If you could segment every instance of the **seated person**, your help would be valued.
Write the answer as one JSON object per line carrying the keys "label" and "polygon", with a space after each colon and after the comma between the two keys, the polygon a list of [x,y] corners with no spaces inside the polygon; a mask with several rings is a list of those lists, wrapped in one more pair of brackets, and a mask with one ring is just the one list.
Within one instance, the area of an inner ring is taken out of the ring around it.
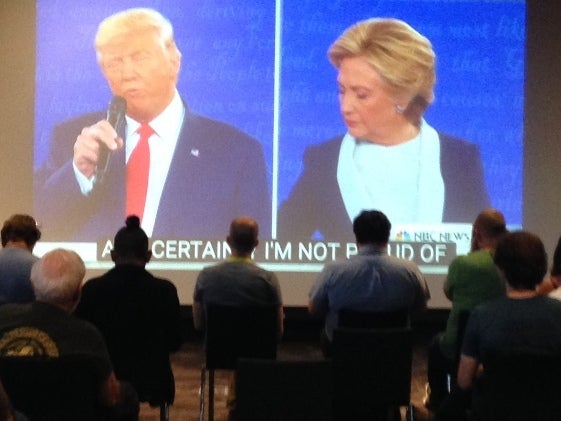
{"label": "seated person", "polygon": [[100,277],[89,280],[83,287],[81,300],[76,310],[76,315],[94,324],[101,332],[107,344],[117,377],[129,381],[137,390],[140,400],[148,402],[155,406],[165,402],[173,403],[175,390],[174,379],[169,358],[170,353],[179,349],[182,341],[181,332],[180,307],[176,287],[169,281],[155,277],[144,268],[151,258],[148,238],[140,226],[140,219],[135,216],[129,216],[126,221],[126,226],[117,231],[111,256],[116,266]]}
{"label": "seated person", "polygon": [[31,268],[38,258],[32,254],[36,243],[41,237],[41,232],[37,226],[35,219],[29,215],[21,214],[15,214],[5,221],[1,230],[1,235],[2,249],[0,252],[0,303],[25,303],[34,301],[35,297],[33,291],[30,280],[30,276]]}
{"label": "seated person", "polygon": [[452,370],[456,370],[458,324],[460,313],[464,311],[470,311],[479,304],[505,295],[505,288],[493,260],[493,254],[498,242],[506,232],[506,226],[503,214],[496,209],[487,209],[479,214],[473,225],[472,232],[472,245],[470,253],[464,256],[459,256],[450,264],[447,278],[444,284],[444,292],[447,298],[451,300],[452,305],[445,332],[436,335],[428,350],[428,391],[425,405],[430,409],[436,409],[448,393],[447,376]]}
{"label": "seated person", "polygon": [[309,294],[309,312],[319,316],[326,316],[325,325],[321,338],[324,355],[329,357],[333,332],[338,323],[338,311],[344,308],[360,311],[390,311],[397,310],[405,306],[413,310],[424,310],[430,294],[424,278],[418,268],[413,262],[387,255],[387,249],[391,228],[391,223],[383,212],[373,210],[361,212],[353,221],[353,229],[358,247],[359,253],[346,261],[326,265],[314,283]]}
{"label": "seated person", "polygon": [[[243,307],[266,306],[272,306],[278,309],[277,337],[281,338],[283,331],[284,316],[281,292],[278,280],[275,274],[260,267],[252,262],[252,253],[259,243],[259,227],[257,221],[248,216],[242,216],[234,219],[231,223],[229,233],[226,240],[231,250],[231,256],[229,260],[203,269],[198,276],[194,290],[193,301],[193,321],[196,329],[204,332],[206,323],[205,307],[210,304]],[[236,419],[235,408],[235,379],[230,371],[227,404],[230,411],[229,419]]]}
{"label": "seated person", "polygon": [[[536,285],[542,281],[547,269],[547,257],[543,243],[536,235],[520,231],[507,234],[498,244],[494,257],[495,262],[506,282],[507,296],[484,304],[474,309],[470,316],[464,338],[457,380],[458,386],[458,396],[474,389],[474,396],[478,391],[477,375],[480,364],[484,368],[488,362],[500,355],[519,354],[561,355],[561,302],[546,296],[537,295]],[[479,408],[475,405],[471,408],[476,415]]]}
{"label": "seated person", "polygon": [[193,320],[196,329],[204,330],[205,319],[204,306],[210,304],[244,306],[261,306],[272,305],[278,307],[278,337],[282,335],[284,317],[280,287],[276,275],[254,264],[251,258],[253,252],[259,243],[258,239],[259,229],[257,222],[253,218],[245,216],[234,219],[231,223],[229,234],[226,240],[231,249],[231,256],[229,260],[202,270],[197,279],[194,291],[193,302]]}
{"label": "seated person", "polygon": [[69,250],[55,249],[45,254],[33,267],[31,273],[31,281],[37,301],[27,304],[7,304],[0,306],[0,356],[41,356],[56,357],[70,355],[81,355],[91,357],[95,364],[101,385],[99,396],[101,406],[107,407],[112,419],[137,420],[139,408],[136,394],[130,385],[118,380],[114,372],[106,345],[100,332],[91,324],[75,317],[71,314],[78,303],[85,271],[85,265],[77,253]]}

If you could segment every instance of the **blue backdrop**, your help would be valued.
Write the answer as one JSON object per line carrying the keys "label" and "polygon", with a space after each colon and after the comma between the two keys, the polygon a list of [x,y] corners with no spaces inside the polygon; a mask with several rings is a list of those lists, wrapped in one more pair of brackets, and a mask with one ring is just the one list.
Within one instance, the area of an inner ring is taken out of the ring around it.
{"label": "blue backdrop", "polygon": [[179,90],[194,111],[233,124],[258,139],[264,147],[275,204],[279,204],[286,198],[302,170],[301,157],[307,145],[320,142],[344,132],[337,101],[336,73],[327,60],[326,50],[347,26],[366,18],[380,16],[402,18],[432,41],[437,57],[436,99],[426,113],[426,120],[438,130],[475,142],[480,146],[488,188],[493,206],[503,210],[509,224],[522,224],[524,67],[525,49],[525,1],[379,0],[284,0],[280,3],[249,0],[171,0],[149,1],[115,0],[108,2],[69,0],[37,0],[37,54],[35,132],[35,167],[39,166],[47,156],[51,130],[54,124],[83,113],[106,108],[111,95],[96,63],[93,41],[98,23],[112,13],[129,7],[150,6],[162,12],[174,25],[178,47],[183,55]]}

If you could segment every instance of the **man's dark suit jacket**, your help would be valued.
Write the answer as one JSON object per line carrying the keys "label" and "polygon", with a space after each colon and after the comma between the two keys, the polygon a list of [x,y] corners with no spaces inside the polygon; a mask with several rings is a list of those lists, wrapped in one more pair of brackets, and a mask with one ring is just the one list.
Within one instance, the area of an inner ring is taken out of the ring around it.
{"label": "man's dark suit jacket", "polygon": [[[261,145],[254,139],[230,125],[193,114],[187,110],[162,194],[154,228],[152,238],[222,239],[227,232],[232,219],[245,215],[253,217],[259,223],[262,236],[266,238],[270,236],[271,218],[271,202],[267,178],[267,171]],[[110,237],[122,226],[125,219],[125,188],[126,172],[124,147],[111,156],[108,170],[103,184],[86,197],[81,194],[72,166],[73,145],[82,128],[91,125],[104,118],[104,114],[96,113],[80,117],[57,126],[54,131],[48,161],[35,173],[35,217],[42,224],[43,240],[90,241]]]}
{"label": "man's dark suit jacket", "polygon": [[[353,240],[352,224],[349,219],[340,191],[337,179],[337,169],[342,135],[324,143],[307,148],[304,157],[304,170],[288,198],[282,205],[279,211],[279,235],[284,239],[298,239]],[[445,188],[443,223],[471,223],[480,212],[489,206],[489,200],[486,188],[483,169],[477,145],[446,135],[440,134],[440,166]]]}
{"label": "man's dark suit jacket", "polygon": [[164,401],[173,402],[174,394],[174,380],[169,358],[169,353],[178,350],[182,341],[181,329],[180,306],[176,288],[171,282],[153,276],[141,266],[127,265],[118,265],[100,277],[92,279],[85,284],[82,290],[82,296],[74,315],[93,323],[101,332],[107,345],[117,378],[129,381],[137,390],[140,400],[158,404]]}

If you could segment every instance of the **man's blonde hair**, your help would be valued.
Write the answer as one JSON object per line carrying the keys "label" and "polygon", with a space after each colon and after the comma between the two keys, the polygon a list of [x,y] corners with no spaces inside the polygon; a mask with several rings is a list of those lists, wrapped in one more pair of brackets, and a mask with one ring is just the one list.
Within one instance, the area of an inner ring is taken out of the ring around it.
{"label": "man's blonde hair", "polygon": [[97,33],[95,38],[94,45],[97,55],[98,61],[101,61],[102,50],[104,46],[111,42],[112,39],[117,36],[134,32],[140,33],[150,30],[155,30],[159,36],[163,47],[179,54],[180,54],[174,40],[173,26],[165,17],[155,10],[148,8],[131,8],[114,14],[106,18],[99,24]]}

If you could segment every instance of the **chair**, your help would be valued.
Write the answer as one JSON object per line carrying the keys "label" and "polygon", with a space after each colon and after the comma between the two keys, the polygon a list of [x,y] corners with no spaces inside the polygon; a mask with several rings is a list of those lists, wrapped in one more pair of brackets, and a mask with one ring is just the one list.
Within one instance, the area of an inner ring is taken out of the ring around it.
{"label": "chair", "polygon": [[561,355],[551,356],[519,353],[513,354],[500,355],[486,362],[481,376],[477,381],[472,396],[472,419],[479,421],[519,421],[526,420],[557,421],[561,420]]}
{"label": "chair", "polygon": [[409,308],[405,307],[392,311],[360,311],[344,308],[338,311],[338,327],[361,328],[393,328],[406,327],[410,326],[410,313]]}
{"label": "chair", "polygon": [[463,340],[465,332],[471,311],[467,310],[463,310],[458,313],[457,335],[456,344],[456,351],[451,372],[448,375],[448,392],[451,392],[452,388],[455,387],[457,379],[457,373],[461,356]]}
{"label": "chair", "polygon": [[0,378],[14,408],[24,414],[32,421],[73,421],[77,420],[92,421],[100,419],[97,410],[97,397],[99,396],[100,382],[95,374],[94,361],[88,358],[79,356],[67,356],[63,357],[0,357]]}
{"label": "chair", "polygon": [[234,420],[253,421],[330,421],[332,417],[331,405],[332,395],[332,375],[331,362],[326,360],[288,361],[253,359],[239,359],[236,374],[236,407]]}
{"label": "chair", "polygon": [[399,408],[406,405],[408,418],[413,421],[413,408],[410,399],[412,364],[412,330],[408,328],[366,329],[338,328],[334,330],[333,345],[334,405],[333,403],[334,420],[394,419]]}
{"label": "chair", "polygon": [[208,412],[209,421],[214,420],[214,370],[219,369],[235,370],[238,359],[242,357],[249,358],[275,359],[277,350],[278,318],[278,308],[274,306],[248,306],[240,307],[234,306],[206,305],[205,310],[205,362],[201,374],[201,384],[200,421],[204,420],[206,372],[208,371],[208,387],[209,391]]}

